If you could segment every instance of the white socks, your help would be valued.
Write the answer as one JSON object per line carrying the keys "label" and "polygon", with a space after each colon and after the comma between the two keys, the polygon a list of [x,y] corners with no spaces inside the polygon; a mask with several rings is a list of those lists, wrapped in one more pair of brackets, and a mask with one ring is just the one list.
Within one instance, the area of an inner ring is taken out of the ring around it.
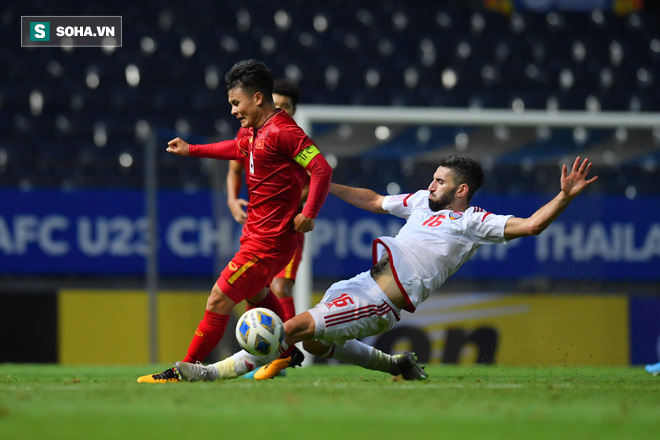
{"label": "white socks", "polygon": [[342,343],[336,343],[331,358],[336,359],[342,362],[355,364],[364,368],[383,372],[390,373],[391,361],[391,356],[357,340],[353,339]]}
{"label": "white socks", "polygon": [[267,364],[279,357],[280,353],[277,351],[266,356],[254,356],[244,350],[241,350],[228,358],[212,365],[213,367],[217,368],[218,374],[218,379],[232,379],[243,375],[248,372]]}
{"label": "white socks", "polygon": [[[345,363],[349,363],[357,365],[367,369],[379,371],[387,373],[391,373],[391,356],[373,347],[354,339],[345,342],[335,344],[334,351],[330,347],[328,352],[332,352],[331,358],[338,360]],[[255,356],[250,354],[243,349],[225,360],[216,363],[210,366],[216,368],[218,373],[218,379],[232,379],[243,375],[253,370],[269,363],[279,357],[280,353],[277,351],[267,356]],[[281,351],[286,350],[285,343]]]}
{"label": "white socks", "polygon": [[235,361],[232,356],[209,366],[211,368],[215,368],[218,374],[217,378],[222,380],[226,379],[230,379],[238,377],[235,371]]}

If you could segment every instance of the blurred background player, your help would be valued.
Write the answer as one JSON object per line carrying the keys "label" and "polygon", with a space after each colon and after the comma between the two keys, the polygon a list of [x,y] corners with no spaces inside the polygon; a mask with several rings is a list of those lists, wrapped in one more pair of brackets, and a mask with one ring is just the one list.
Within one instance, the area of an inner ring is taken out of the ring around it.
{"label": "blurred background player", "polygon": [[[304,242],[304,234],[299,233],[295,235],[297,247],[295,255],[283,270],[275,276],[270,285],[270,289],[279,299],[284,309],[286,321],[296,315],[292,293],[298,268],[302,257]],[[229,164],[229,169],[226,177],[227,191],[227,204],[234,219],[243,226],[246,222],[247,216],[248,201],[240,197],[242,175],[245,168],[245,160],[231,160]],[[285,78],[281,78],[274,81],[273,86],[273,102],[276,108],[280,108],[293,117],[296,110],[300,95],[300,89],[297,84]],[[299,210],[301,212],[309,191],[309,178],[303,187]],[[238,139],[247,135],[247,129],[242,127],[237,133],[236,138]]]}
{"label": "blurred background player", "polygon": [[[422,380],[428,377],[411,352],[392,356],[362,342],[357,339],[384,333],[391,329],[400,319],[401,309],[412,313],[483,245],[502,243],[521,237],[537,235],[544,231],[588,185],[596,181],[597,177],[588,178],[592,165],[587,159],[576,158],[570,172],[565,164],[562,169],[559,194],[527,218],[493,214],[470,204],[471,198],[483,182],[483,172],[477,160],[462,156],[451,156],[441,160],[428,189],[411,194],[384,196],[367,189],[331,184],[331,192],[350,204],[374,213],[397,215],[407,221],[395,237],[380,237],[373,241],[374,264],[372,268],[350,279],[333,284],[318,305],[284,323],[285,337],[281,349],[285,350],[297,342],[304,341],[304,348],[311,353],[394,375],[402,375],[405,380]],[[299,352],[288,358],[273,359],[274,356],[257,356],[241,351],[223,361],[207,366],[177,361],[175,365],[182,378],[189,381],[227,379],[243,375],[255,366],[271,362],[257,370],[254,377],[258,379],[273,378],[281,369],[300,364]]]}
{"label": "blurred background player", "polygon": [[[191,145],[179,138],[169,141],[167,151],[180,156],[190,156],[228,160],[246,160],[247,184],[250,197],[250,206],[242,233],[240,249],[222,272],[212,289],[207,301],[205,315],[196,330],[184,361],[192,363],[203,361],[224,335],[231,311],[237,303],[246,300],[255,307],[264,307],[272,310],[284,320],[284,311],[280,302],[268,287],[272,280],[292,258],[296,250],[296,235],[314,230],[314,221],[328,193],[332,170],[323,156],[303,131],[286,112],[275,107],[272,98],[273,78],[266,64],[253,60],[244,60],[235,64],[225,76],[228,100],[231,105],[231,113],[247,131],[246,136],[234,140],[202,145]],[[161,373],[142,376],[137,381],[143,383],[178,382],[178,374],[171,368]],[[303,187],[309,175],[309,197],[303,210],[298,212]]]}

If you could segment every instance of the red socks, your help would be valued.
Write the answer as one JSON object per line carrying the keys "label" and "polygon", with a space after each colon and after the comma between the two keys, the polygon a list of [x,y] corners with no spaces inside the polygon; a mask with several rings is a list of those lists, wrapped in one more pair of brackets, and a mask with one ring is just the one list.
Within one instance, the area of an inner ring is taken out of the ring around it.
{"label": "red socks", "polygon": [[[278,299],[283,308],[284,312],[284,318],[283,322],[288,320],[294,317],[296,313],[295,314],[295,310],[294,299],[291,297],[284,297]],[[258,305],[253,305],[246,301],[246,311],[252,309],[256,307],[267,307],[264,305],[260,305],[264,303],[263,302]]]}
{"label": "red socks", "polygon": [[281,318],[284,323],[286,315],[280,299],[270,290],[268,294],[260,303],[251,304],[255,307],[261,307],[266,308],[271,310]]}
{"label": "red socks", "polygon": [[[198,326],[188,349],[187,354],[183,361],[191,363],[202,362],[216,346],[222,338],[226,329],[229,319],[229,315],[224,315],[213,312],[207,310],[202,320]],[[295,315],[293,304],[293,298],[285,298],[281,301],[270,291],[265,299],[258,303],[253,305],[253,307],[263,307],[272,310],[284,321]],[[286,309],[280,301],[286,304]]]}
{"label": "red socks", "polygon": [[294,301],[293,297],[282,297],[284,298],[279,298],[280,303],[281,303],[284,310],[285,317],[284,321],[288,320],[294,317],[295,315],[295,308]]}
{"label": "red socks", "polygon": [[216,346],[223,336],[229,320],[229,315],[223,315],[213,312],[207,310],[202,321],[199,323],[192,341],[188,349],[187,354],[183,361],[191,363],[202,362]]}

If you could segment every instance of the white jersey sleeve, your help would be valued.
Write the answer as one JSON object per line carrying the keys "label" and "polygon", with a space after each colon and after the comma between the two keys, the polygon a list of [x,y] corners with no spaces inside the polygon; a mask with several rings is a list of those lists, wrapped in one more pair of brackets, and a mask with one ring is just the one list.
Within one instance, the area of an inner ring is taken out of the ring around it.
{"label": "white jersey sleeve", "polygon": [[420,190],[415,193],[393,195],[385,196],[382,204],[382,208],[391,214],[401,218],[407,219],[411,214],[414,203],[418,198],[423,197],[428,198],[429,191]]}
{"label": "white jersey sleeve", "polygon": [[503,216],[494,214],[477,207],[472,207],[466,214],[466,224],[465,232],[469,237],[472,242],[480,245],[487,244],[505,243],[504,232],[506,221],[512,216],[508,215]]}

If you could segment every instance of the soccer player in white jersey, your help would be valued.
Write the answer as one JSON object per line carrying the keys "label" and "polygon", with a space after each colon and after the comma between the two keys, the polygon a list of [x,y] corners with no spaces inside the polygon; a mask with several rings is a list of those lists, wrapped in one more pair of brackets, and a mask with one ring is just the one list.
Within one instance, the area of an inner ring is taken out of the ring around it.
{"label": "soccer player in white jersey", "polygon": [[[319,304],[285,322],[285,339],[281,351],[302,340],[305,349],[315,355],[324,356],[371,369],[402,376],[407,380],[421,380],[427,377],[423,368],[419,366],[413,353],[405,353],[392,356],[363,343],[356,339],[383,333],[391,329],[400,318],[400,310],[412,312],[483,245],[507,242],[515,238],[537,235],[546,229],[583,189],[595,181],[597,177],[588,178],[592,165],[587,159],[576,158],[571,171],[564,164],[560,179],[560,193],[528,218],[494,214],[470,204],[471,198],[483,182],[483,173],[478,162],[468,157],[452,156],[441,161],[427,190],[405,195],[383,196],[365,188],[355,188],[332,183],[330,192],[351,204],[371,212],[392,214],[407,220],[395,237],[380,237],[373,242],[374,267],[348,280],[337,282],[330,287]],[[174,365],[182,379],[191,381],[237,378],[262,364],[254,378],[271,378],[284,368],[301,364],[300,353],[287,358],[257,357],[242,351],[222,361],[208,366],[179,362]]]}

